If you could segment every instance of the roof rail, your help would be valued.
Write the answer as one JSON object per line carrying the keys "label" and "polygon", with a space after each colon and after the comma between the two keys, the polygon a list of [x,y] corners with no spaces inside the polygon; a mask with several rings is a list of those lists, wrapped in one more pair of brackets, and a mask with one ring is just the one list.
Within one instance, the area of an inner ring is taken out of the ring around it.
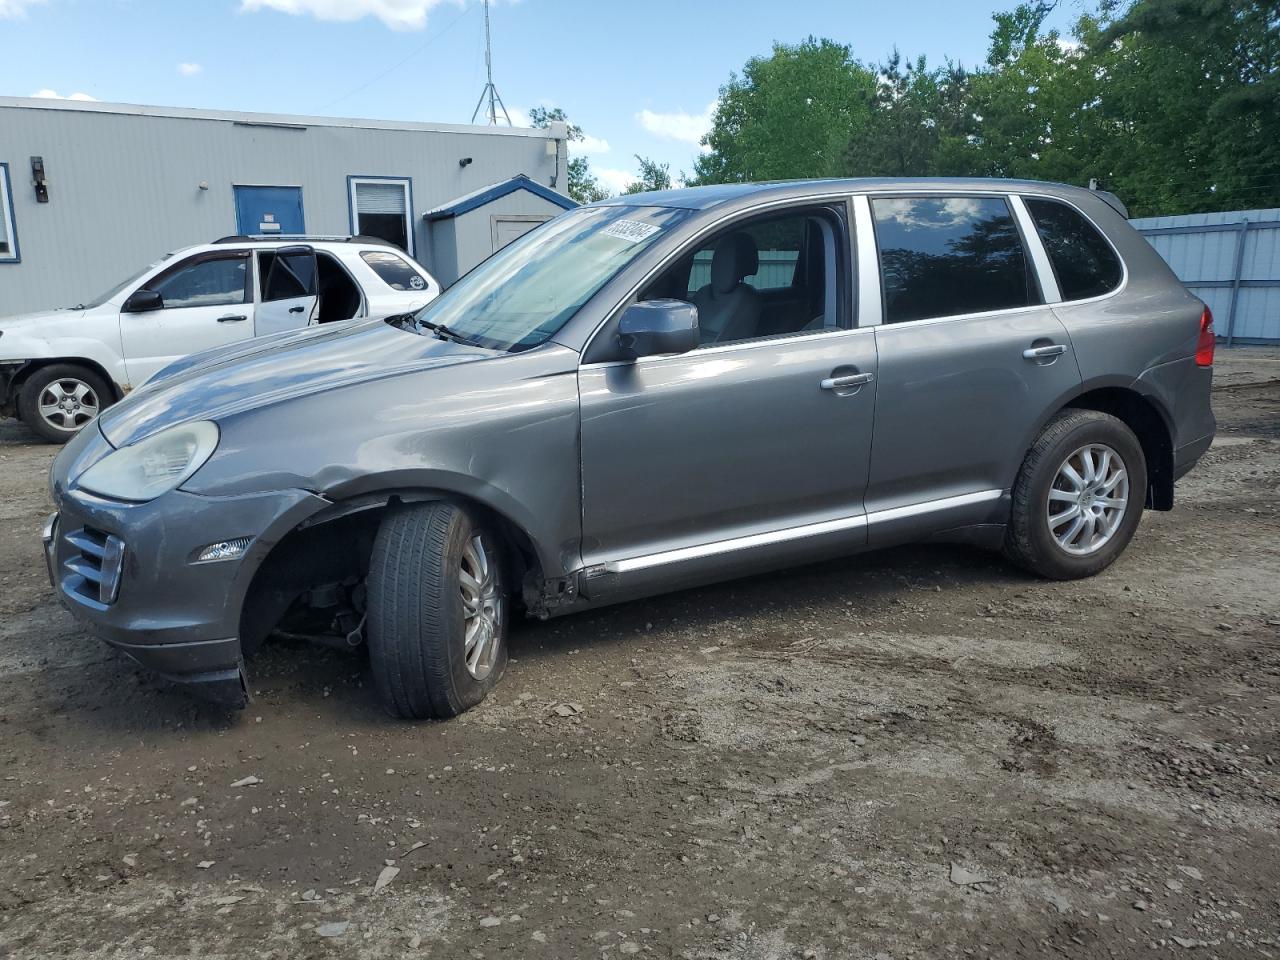
{"label": "roof rail", "polygon": [[381,238],[363,235],[327,235],[305,234],[238,234],[219,238],[213,241],[214,244],[223,244],[270,241],[285,241],[289,242],[306,241],[341,242],[395,246],[391,242]]}

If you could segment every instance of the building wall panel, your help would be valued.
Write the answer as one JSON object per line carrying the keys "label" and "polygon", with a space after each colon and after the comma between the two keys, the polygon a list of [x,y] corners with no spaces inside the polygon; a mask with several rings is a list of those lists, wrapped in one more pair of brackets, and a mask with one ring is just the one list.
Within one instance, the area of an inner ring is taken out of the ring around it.
{"label": "building wall panel", "polygon": [[[301,185],[307,232],[344,235],[351,230],[347,177],[353,175],[410,177],[412,181],[411,223],[419,258],[432,270],[422,213],[481,186],[522,173],[541,184],[565,184],[564,150],[548,150],[549,131],[274,116],[0,98],[0,160],[9,162],[21,264],[0,264],[0,315],[73,304],[95,296],[170,250],[236,232],[234,184]],[[44,157],[51,202],[37,204],[30,176],[30,156]]]}

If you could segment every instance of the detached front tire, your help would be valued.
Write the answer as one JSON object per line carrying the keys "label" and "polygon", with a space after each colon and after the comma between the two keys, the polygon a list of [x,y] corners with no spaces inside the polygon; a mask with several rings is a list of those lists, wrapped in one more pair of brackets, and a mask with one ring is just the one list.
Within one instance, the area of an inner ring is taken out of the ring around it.
{"label": "detached front tire", "polygon": [[1046,425],[1030,449],[1013,486],[1011,515],[1003,553],[1016,564],[1047,578],[1063,580],[1089,577],[1108,567],[1129,544],[1141,519],[1147,492],[1147,466],[1140,441],[1122,420],[1098,411],[1065,409]]}
{"label": "detached front tire", "polygon": [[24,423],[44,440],[60,444],[68,441],[112,402],[113,397],[108,386],[100,375],[78,364],[57,363],[41,367],[29,374],[23,382],[18,395],[19,414]]}
{"label": "detached front tire", "polygon": [[457,504],[441,502],[397,508],[387,514],[375,539],[367,583],[368,641],[374,682],[383,704],[395,716],[409,719],[450,718],[481,702],[501,677],[507,661],[506,637],[509,614],[498,539],[467,510]]}

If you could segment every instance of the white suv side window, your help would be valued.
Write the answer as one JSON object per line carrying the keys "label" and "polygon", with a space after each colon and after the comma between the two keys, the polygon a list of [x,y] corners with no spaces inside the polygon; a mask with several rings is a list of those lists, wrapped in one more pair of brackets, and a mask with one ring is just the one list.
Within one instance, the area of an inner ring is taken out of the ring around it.
{"label": "white suv side window", "polygon": [[389,251],[362,251],[360,256],[379,278],[394,290],[401,291],[424,291],[429,287],[425,277],[402,257]]}
{"label": "white suv side window", "polygon": [[162,295],[164,309],[241,304],[248,301],[249,261],[243,254],[230,257],[198,260],[194,263],[177,267],[147,284],[146,288]]}

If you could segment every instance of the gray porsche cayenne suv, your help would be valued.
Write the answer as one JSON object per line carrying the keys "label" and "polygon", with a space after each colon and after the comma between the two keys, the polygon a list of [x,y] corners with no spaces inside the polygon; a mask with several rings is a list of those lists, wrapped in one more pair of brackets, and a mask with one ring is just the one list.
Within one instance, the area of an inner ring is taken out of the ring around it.
{"label": "gray porsche cayenne suv", "polygon": [[931,179],[834,181],[709,187],[629,196],[569,211],[495,254],[418,313],[279,335],[193,356],[165,369],[74,437],[51,468],[55,513],[44,532],[50,576],[64,604],[112,645],[165,676],[231,704],[246,700],[245,662],[275,630],[367,643],[375,684],[389,711],[403,717],[450,717],[481,701],[504,672],[507,632],[514,615],[550,616],[744,574],[925,538],[946,538],[999,549],[1023,568],[1049,578],[1087,577],[1109,566],[1128,544],[1145,508],[1171,509],[1175,483],[1210,445],[1215,426],[1210,407],[1213,318],[1126,221],[1122,205],[1107,194],[1036,182]]}

